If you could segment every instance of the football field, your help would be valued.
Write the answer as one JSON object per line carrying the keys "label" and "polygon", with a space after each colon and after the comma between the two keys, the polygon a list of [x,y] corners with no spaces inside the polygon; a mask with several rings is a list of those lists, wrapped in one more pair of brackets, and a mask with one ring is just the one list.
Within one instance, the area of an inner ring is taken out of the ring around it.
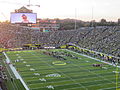
{"label": "football field", "polygon": [[[120,84],[120,70],[119,68],[116,72],[116,67],[114,67],[111,65],[106,64],[84,56],[69,51],[64,49],[58,49],[46,50],[42,49],[44,50],[38,50],[18,51],[14,51],[6,52],[7,55],[11,62],[14,66],[26,84],[30,90],[116,90],[116,84],[119,88]],[[62,58],[62,60],[58,58],[51,56],[53,55],[49,55],[48,56],[49,52],[53,52],[57,53],[60,57],[64,58],[64,61]],[[101,67],[94,67],[93,64],[99,64],[103,66]],[[43,52],[47,52],[46,54]],[[66,55],[69,54],[68,56]]]}

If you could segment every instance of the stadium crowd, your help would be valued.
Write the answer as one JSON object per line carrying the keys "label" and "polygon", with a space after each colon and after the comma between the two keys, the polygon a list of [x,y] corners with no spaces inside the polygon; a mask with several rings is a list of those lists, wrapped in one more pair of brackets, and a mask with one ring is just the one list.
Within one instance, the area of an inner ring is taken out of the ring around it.
{"label": "stadium crowd", "polygon": [[51,32],[42,32],[35,30],[32,29],[28,27],[16,25],[7,24],[3,23],[1,23],[0,26],[0,47],[10,48],[17,47],[22,47],[23,44],[41,44],[41,43],[45,46],[53,46],[57,47],[61,45],[63,45],[69,43],[73,43],[83,48],[85,48],[96,51],[104,53],[113,55],[119,57],[120,57],[120,26],[101,26],[92,28],[90,27],[85,28],[81,28],[77,30],[62,30]]}

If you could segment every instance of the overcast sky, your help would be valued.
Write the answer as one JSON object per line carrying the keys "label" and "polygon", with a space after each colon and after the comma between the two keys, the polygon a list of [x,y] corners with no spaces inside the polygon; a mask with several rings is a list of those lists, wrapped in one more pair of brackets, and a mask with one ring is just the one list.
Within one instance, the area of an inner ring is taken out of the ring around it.
{"label": "overcast sky", "polygon": [[[103,18],[104,18],[108,21],[117,21],[118,18],[120,18],[120,0],[30,0],[30,3],[34,5],[40,5],[40,7],[33,6],[29,8],[32,9],[35,13],[39,14],[36,16],[39,18],[62,18],[60,19],[67,18],[75,18],[86,21],[89,21],[93,19],[97,21],[98,21]],[[3,20],[10,20],[10,12],[12,12],[16,9],[18,9],[23,6],[26,6],[29,2],[29,0],[0,0],[0,21]],[[76,15],[75,13],[76,11]]]}

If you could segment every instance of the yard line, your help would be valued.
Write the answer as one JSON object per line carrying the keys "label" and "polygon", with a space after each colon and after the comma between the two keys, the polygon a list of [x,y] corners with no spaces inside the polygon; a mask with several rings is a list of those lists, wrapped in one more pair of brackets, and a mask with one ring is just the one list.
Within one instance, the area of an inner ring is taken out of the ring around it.
{"label": "yard line", "polygon": [[66,50],[73,53],[83,56],[90,58],[103,63],[114,66],[115,67],[116,67],[120,68],[120,66],[117,66],[114,64],[104,61],[91,57],[90,56],[78,53],[67,49],[64,50]]}
{"label": "yard line", "polygon": [[[79,55],[84,56],[95,60],[94,60],[99,61],[101,62],[102,61],[89,56],[91,56],[83,55],[83,54],[80,54],[66,49],[64,49],[73,53],[75,53]],[[95,73],[98,76],[104,79],[104,80],[108,80],[109,81],[108,79],[105,78],[102,76]],[[90,71],[91,73],[94,73],[94,72],[92,72]],[[115,83],[111,81],[112,83]],[[84,69],[87,70],[87,69]],[[107,63],[107,62],[106,62]],[[79,67],[79,66],[78,66]],[[89,70],[88,70],[89,71]]]}
{"label": "yard line", "polygon": [[[80,79],[73,79],[75,80],[79,81],[77,80],[82,80],[83,79],[83,80],[87,78],[78,78]],[[63,80],[61,81],[55,81],[57,82],[61,82],[68,81],[72,81],[70,80]],[[28,80],[28,82],[26,83],[33,81],[40,81],[38,80]],[[85,81],[81,83],[85,83],[88,82],[88,83],[92,81]],[[103,81],[101,80],[93,80],[96,81]],[[46,82],[49,83],[55,83],[53,82]],[[39,84],[45,84],[43,83],[45,82],[41,83]],[[93,77],[92,79],[95,78],[97,77]],[[49,79],[49,80],[53,80],[51,79]],[[111,78],[110,80],[112,80]],[[61,77],[61,79],[62,79],[62,78]],[[90,77],[90,79],[91,79],[91,78]],[[35,82],[35,84],[36,84],[36,83]],[[29,83],[29,85],[30,85],[30,84]],[[47,79],[47,80],[48,80],[48,79]]]}
{"label": "yard line", "polygon": [[[77,53],[69,50],[65,49],[66,50],[76,54],[90,58],[95,60],[101,62],[101,60],[96,59],[89,56]],[[95,74],[100,77],[104,79],[105,80],[111,81],[107,79],[102,76],[95,73]],[[110,64],[108,63],[104,61],[102,62],[105,63]],[[89,71],[92,73],[94,73],[94,72]],[[113,83],[115,82],[110,81]],[[111,66],[112,64],[110,62]],[[77,66],[77,65],[76,64],[76,66]]]}
{"label": "yard line", "polygon": [[[51,82],[47,82],[47,84],[51,83],[49,84],[56,83],[67,81],[71,81],[69,80],[65,80],[63,81]],[[83,83],[91,83],[95,81],[103,81],[101,80],[96,80],[92,81],[88,81],[90,82],[86,81],[82,82]],[[41,83],[36,83],[30,84],[28,85],[40,84],[44,84],[45,82]],[[95,86],[98,85],[98,84],[94,85],[90,85],[87,87],[91,86]],[[108,82],[108,83],[105,84],[112,84]],[[66,85],[70,85],[68,84],[63,84]],[[99,84],[99,85],[103,85],[104,84]],[[79,80],[80,80],[80,79],[79,78]],[[71,84],[72,84],[72,83],[71,82]],[[61,85],[60,84],[60,86],[61,86]]]}
{"label": "yard line", "polygon": [[[105,80],[107,80],[111,82],[111,83],[115,83],[107,79],[102,76],[95,73],[96,75],[104,79]],[[71,51],[71,52],[76,53],[72,51]],[[69,51],[71,50],[67,50]],[[76,54],[78,54],[77,52]],[[91,73],[93,73],[92,71]],[[85,55],[85,57],[86,57],[86,56]],[[92,57],[92,59],[93,59],[93,58]],[[76,64],[76,66],[77,66],[77,65]],[[86,68],[86,70],[87,70],[87,69]]]}
{"label": "yard line", "polygon": [[[75,83],[71,84],[67,84],[59,85],[54,85],[54,87],[56,87],[61,86],[61,87],[66,85],[70,85],[77,84],[79,83]],[[35,88],[31,88],[34,89],[45,88],[45,87],[40,86],[42,87]],[[78,88],[80,88],[79,86]],[[63,90],[63,89],[62,88],[62,90]],[[67,90],[68,90],[68,89],[67,88]]]}
{"label": "yard line", "polygon": [[[116,64],[112,64],[108,62],[107,62],[94,58],[87,55],[77,53],[70,50],[64,49],[73,53],[75,53],[79,55],[87,57],[95,60],[100,62],[105,63],[109,65],[112,65],[114,67],[120,68],[120,66],[114,65]],[[106,80],[108,79],[104,79],[105,78],[101,76],[105,81]],[[99,76],[101,75],[97,75]],[[112,83],[114,83],[113,81]],[[110,80],[108,80],[108,81],[109,81]]]}
{"label": "yard line", "polygon": [[[72,87],[74,88],[70,88],[69,90],[75,89],[80,89],[80,87]],[[61,89],[64,90],[68,90],[68,89]]]}
{"label": "yard line", "polygon": [[[86,87],[81,84],[77,82],[67,75],[58,70],[54,67],[46,62],[42,61],[43,62],[49,64],[47,65],[53,67],[56,71],[61,73],[69,78],[74,82],[81,86],[87,90],[88,90]],[[35,56],[35,54],[31,53],[31,54]],[[38,57],[39,59],[39,56]]]}
{"label": "yard line", "polygon": [[97,90],[101,90],[112,89],[116,89],[117,90],[116,87],[110,87],[112,88],[107,88],[99,89]]}
{"label": "yard line", "polygon": [[[61,72],[61,71],[59,71],[58,69],[55,69],[57,71]],[[39,57],[40,58],[38,55],[36,58]],[[56,68],[54,66],[51,67]],[[48,65],[51,66],[51,65],[50,65],[47,63]],[[67,76],[64,72],[64,75],[66,75]],[[35,56],[36,54],[34,54]],[[44,62],[45,64],[46,62]],[[75,79],[74,80],[76,82]],[[78,84],[78,82],[76,84]],[[85,69],[88,70],[88,69]],[[97,80],[94,80],[97,81]],[[108,80],[106,79],[106,80]],[[42,61],[43,62],[43,61]],[[74,64],[75,65],[75,64]],[[76,65],[77,66],[77,65]],[[63,73],[63,72],[62,72]],[[69,76],[68,76],[69,77]],[[70,77],[71,78],[71,77]],[[73,78],[72,79],[73,79]],[[70,79],[71,80],[71,79]],[[55,82],[54,82],[55,83]],[[102,85],[102,84],[101,85]],[[84,85],[83,85],[84,86]],[[96,86],[96,85],[95,85]],[[80,88],[80,87],[79,88]],[[81,88],[82,88],[82,87]]]}
{"label": "yard line", "polygon": [[[29,89],[24,81],[15,68],[12,64],[9,64],[9,66],[17,79],[20,79],[21,82],[26,89],[26,90],[30,90]],[[4,51],[3,54],[4,54],[6,58],[6,62],[9,63],[10,63],[10,60]]]}
{"label": "yard line", "polygon": [[[102,84],[95,84],[97,85],[92,85],[86,86],[86,87],[99,86],[104,85]],[[71,88],[70,89],[70,90],[75,89],[77,88],[75,87]],[[99,90],[103,90],[107,88],[102,88],[104,89],[97,89]],[[65,90],[69,90],[67,89],[62,89]],[[106,84],[110,84],[112,83],[108,83]],[[79,88],[81,87],[76,87]],[[116,87],[111,87],[114,88]],[[108,87],[107,89],[109,89]]]}
{"label": "yard line", "polygon": [[[103,86],[103,84],[98,84],[94,85],[90,85],[85,87],[97,86],[101,86],[102,85]],[[110,84],[112,83],[108,83],[104,85]],[[103,88],[103,89],[104,89],[105,88]],[[102,90],[102,89],[101,88],[101,90]]]}
{"label": "yard line", "polygon": [[[62,86],[60,87],[67,85],[73,85],[71,84],[65,84],[63,85],[54,85],[54,87],[55,87]],[[85,87],[97,86],[100,86],[104,84],[97,84],[95,85],[90,85]],[[44,88],[46,87],[39,87],[37,88],[31,88],[34,89]],[[75,87],[78,88],[83,88],[81,87]],[[67,89],[61,89],[64,90],[69,90]],[[112,83],[108,83],[106,84],[110,84]],[[73,83],[76,84],[78,83]],[[72,89],[71,87],[70,89]],[[104,88],[102,89],[104,90]],[[101,88],[100,90],[102,90]],[[44,83],[43,82],[43,84],[44,84]],[[32,85],[32,84],[31,83],[31,85]],[[34,84],[33,83],[33,85],[34,85]],[[73,86],[73,88],[74,88],[74,87]]]}
{"label": "yard line", "polygon": [[[10,77],[12,77],[12,76],[9,70],[7,65],[4,63],[6,68],[7,68],[8,74],[9,72]],[[14,88],[14,83],[10,82],[11,83],[13,88],[15,89],[15,87],[18,88],[15,86]]]}

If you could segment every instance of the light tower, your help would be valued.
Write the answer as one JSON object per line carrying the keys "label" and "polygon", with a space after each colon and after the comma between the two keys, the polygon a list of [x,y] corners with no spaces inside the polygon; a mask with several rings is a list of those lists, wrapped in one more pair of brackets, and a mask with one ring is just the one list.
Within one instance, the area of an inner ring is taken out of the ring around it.
{"label": "light tower", "polygon": [[29,5],[28,3],[27,7],[34,6],[40,7],[40,5],[36,5],[30,4],[30,0],[29,1]]}

